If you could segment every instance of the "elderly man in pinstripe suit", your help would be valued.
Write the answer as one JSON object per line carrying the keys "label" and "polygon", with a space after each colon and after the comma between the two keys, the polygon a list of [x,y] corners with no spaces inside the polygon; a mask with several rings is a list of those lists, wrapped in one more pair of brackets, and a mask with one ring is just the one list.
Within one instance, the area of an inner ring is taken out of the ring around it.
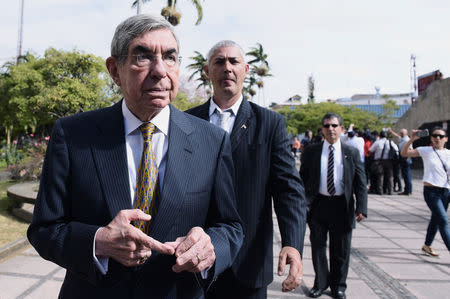
{"label": "elderly man in pinstripe suit", "polygon": [[178,41],[171,25],[162,18],[141,14],[127,19],[117,27],[111,46],[111,56],[105,61],[113,81],[121,88],[124,98],[113,106],[60,119],[55,124],[47,151],[32,223],[28,230],[28,238],[41,256],[68,269],[58,298],[204,298],[204,290],[218,275],[231,265],[242,243],[242,228],[235,204],[233,177],[234,171],[229,138],[224,131],[191,115],[179,111],[169,104],[177,95],[179,67]]}
{"label": "elderly man in pinstripe suit", "polygon": [[230,134],[235,172],[235,188],[238,211],[244,223],[244,243],[235,261],[230,269],[220,275],[208,294],[208,298],[267,298],[267,286],[273,279],[273,244],[272,198],[279,225],[282,239],[282,249],[279,257],[278,272],[279,276],[284,272],[286,264],[290,264],[289,274],[282,284],[282,291],[291,291],[300,284],[303,271],[301,256],[305,231],[306,211],[306,203],[303,186],[290,151],[290,143],[288,138],[284,119],[281,115],[250,102],[243,98],[242,93],[243,82],[249,70],[249,66],[244,60],[244,54],[240,46],[232,41],[223,41],[216,44],[208,53],[208,63],[204,69],[212,82],[214,91],[213,97],[204,104],[186,112],[197,116],[221,127]]}

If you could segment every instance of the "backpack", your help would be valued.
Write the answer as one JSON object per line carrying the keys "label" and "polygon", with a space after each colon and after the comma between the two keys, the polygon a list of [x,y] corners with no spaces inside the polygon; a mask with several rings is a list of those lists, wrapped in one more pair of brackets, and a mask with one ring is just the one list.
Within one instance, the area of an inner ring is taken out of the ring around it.
{"label": "backpack", "polygon": [[392,141],[389,141],[390,148],[389,151],[389,159],[394,161],[398,161],[400,158],[400,156],[398,150],[395,149],[392,145]]}

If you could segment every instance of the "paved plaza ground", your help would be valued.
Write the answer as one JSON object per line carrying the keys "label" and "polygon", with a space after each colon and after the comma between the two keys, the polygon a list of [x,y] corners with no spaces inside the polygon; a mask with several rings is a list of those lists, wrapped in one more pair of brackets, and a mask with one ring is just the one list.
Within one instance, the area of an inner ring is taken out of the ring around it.
{"label": "paved plaza ground", "polygon": [[[390,196],[369,195],[369,218],[357,226],[353,233],[353,239],[347,294],[347,298],[433,298],[450,298],[450,256],[438,232],[432,247],[440,254],[440,258],[434,258],[424,255],[420,249],[423,244],[430,213],[423,199],[420,173],[414,172],[413,192],[411,196],[394,195]],[[56,298],[66,270],[50,262],[43,260],[32,247],[28,246],[0,261],[0,299],[19,298]],[[311,250],[308,230],[306,235],[303,260],[304,264],[304,275],[302,285],[290,294],[280,292],[283,278],[276,275],[277,255],[280,249],[280,235],[275,227],[274,248],[275,280],[269,287],[268,298],[305,298],[314,281],[314,273],[311,260]],[[331,298],[329,290],[320,298]]]}

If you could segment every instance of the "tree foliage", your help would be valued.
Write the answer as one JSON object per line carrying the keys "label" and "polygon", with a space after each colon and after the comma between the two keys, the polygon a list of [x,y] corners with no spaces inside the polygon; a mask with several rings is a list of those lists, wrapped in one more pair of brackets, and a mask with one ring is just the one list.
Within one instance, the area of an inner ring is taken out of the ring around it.
{"label": "tree foliage", "polygon": [[176,97],[172,102],[171,104],[181,111],[184,111],[197,106],[203,103],[205,100],[201,98],[197,98],[193,100],[189,100],[189,98],[187,94],[183,92],[179,91]]}
{"label": "tree foliage", "polygon": [[385,104],[383,104],[383,110],[384,112],[381,119],[386,125],[386,127],[392,127],[393,123],[395,119],[394,115],[396,110],[399,110],[400,107],[398,105],[394,100],[387,98]]}
{"label": "tree foliage", "polygon": [[108,106],[119,99],[120,95],[117,88],[114,88],[102,58],[74,50],[70,51],[59,51],[50,47],[41,58],[30,53],[26,54],[22,62],[17,65],[12,63],[5,64],[0,74],[0,103],[2,107],[0,114],[0,118],[9,138],[25,132],[29,129],[33,132],[39,127],[51,126],[56,119],[76,113]]}
{"label": "tree foliage", "polygon": [[286,120],[288,132],[295,135],[305,132],[307,129],[317,133],[317,129],[321,127],[321,118],[327,113],[337,113],[342,117],[344,124],[347,128],[351,123],[355,123],[355,127],[362,128],[378,129],[384,126],[383,125],[379,117],[374,113],[370,113],[358,108],[345,106],[327,102],[320,103],[311,103],[304,105],[298,106],[294,109],[286,107],[277,111],[284,116]]}

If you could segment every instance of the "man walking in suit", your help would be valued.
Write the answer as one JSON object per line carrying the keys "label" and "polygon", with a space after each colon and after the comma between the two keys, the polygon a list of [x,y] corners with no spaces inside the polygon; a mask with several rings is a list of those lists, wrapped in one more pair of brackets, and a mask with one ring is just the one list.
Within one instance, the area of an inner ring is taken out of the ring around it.
{"label": "man walking in suit", "polygon": [[290,151],[290,145],[283,116],[245,100],[241,92],[249,67],[244,60],[244,53],[241,47],[233,41],[221,41],[212,47],[207,56],[208,62],[204,69],[212,83],[214,91],[213,97],[204,104],[192,109],[188,112],[221,127],[229,133],[232,146],[232,154],[235,167],[235,189],[238,211],[244,224],[244,243],[232,267],[220,276],[207,295],[210,298],[267,298],[267,286],[273,279],[273,242],[272,197],[280,229],[282,246],[279,258],[278,274],[282,276],[286,264],[290,264],[289,274],[282,284],[282,291],[291,291],[300,284],[303,271],[301,256],[305,231],[306,205],[302,183],[295,167],[295,163]]}
{"label": "man walking in suit", "polygon": [[207,287],[218,275],[231,265],[242,243],[243,235],[239,217],[235,205],[233,178],[234,173],[229,138],[225,132],[197,118],[179,111],[169,104],[177,95],[179,66],[178,41],[170,24],[162,18],[141,14],[127,19],[117,27],[111,46],[111,56],[105,61],[111,77],[121,89],[125,99],[110,107],[59,119],[55,124],[47,151],[33,220],[28,230],[28,238],[41,256],[67,269],[59,298],[204,298],[203,287]]}
{"label": "man walking in suit", "polygon": [[[319,297],[330,286],[334,298],[345,298],[346,281],[349,265],[352,230],[355,226],[355,215],[358,222],[367,217],[367,193],[365,171],[357,149],[341,143],[339,138],[343,129],[341,116],[330,112],[322,118],[322,132],[325,138],[322,143],[309,146],[301,158],[301,166],[300,173],[305,185],[306,196],[309,203],[308,222],[310,229],[310,237],[315,278],[314,285],[310,292],[309,296],[313,298]],[[329,271],[326,253],[328,233],[330,241],[329,249],[330,261]]]}

